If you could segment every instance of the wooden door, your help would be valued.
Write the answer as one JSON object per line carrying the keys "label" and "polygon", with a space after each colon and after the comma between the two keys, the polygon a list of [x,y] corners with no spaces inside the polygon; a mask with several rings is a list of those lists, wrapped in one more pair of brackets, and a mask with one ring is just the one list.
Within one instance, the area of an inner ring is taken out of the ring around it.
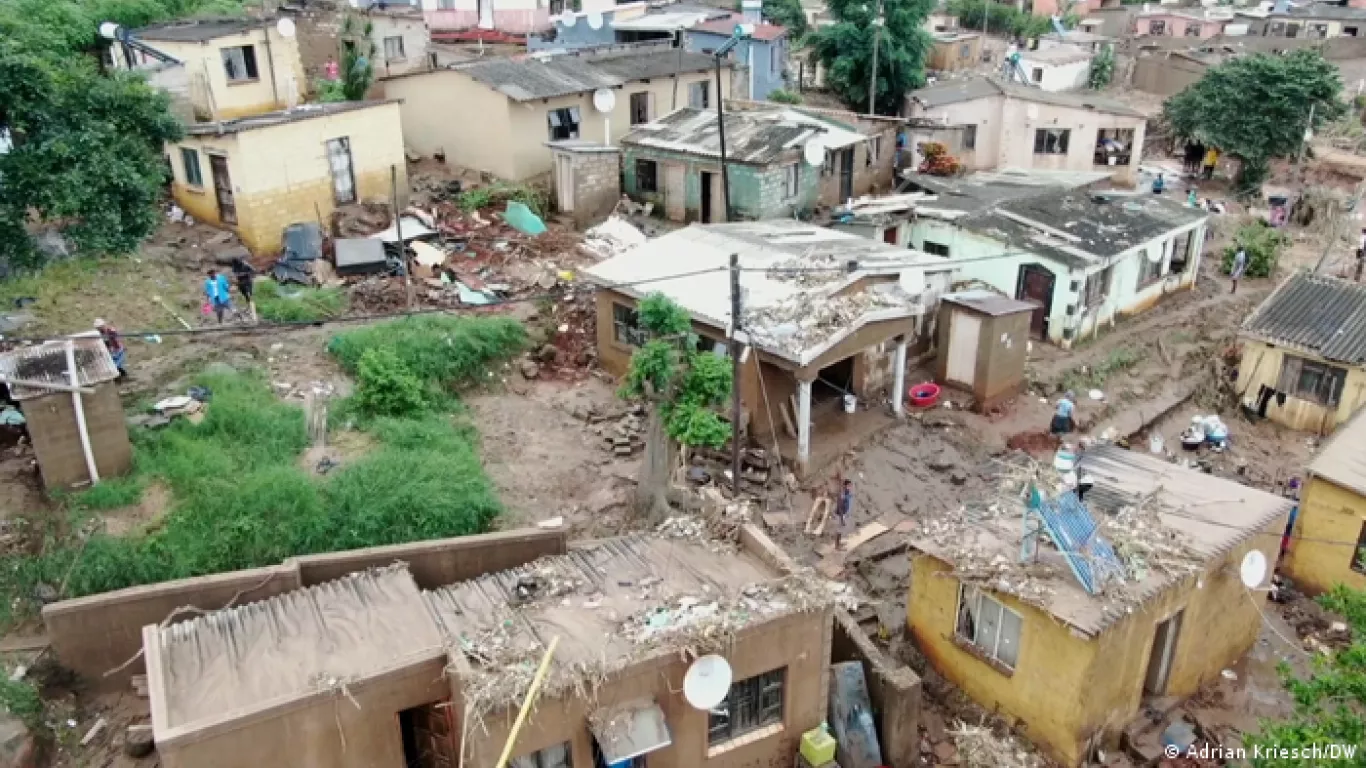
{"label": "wooden door", "polygon": [[456,768],[456,742],[449,701],[415,708],[406,711],[400,715],[401,727],[411,728],[411,741],[404,749],[413,749],[415,754],[405,754],[409,768]]}
{"label": "wooden door", "polygon": [[853,189],[855,154],[854,148],[850,147],[841,151],[840,176],[840,201],[841,205],[853,197]]}
{"label": "wooden door", "polygon": [[1171,671],[1171,664],[1182,622],[1183,612],[1179,612],[1156,626],[1144,687],[1145,693],[1161,696],[1165,694]]}
{"label": "wooden door", "polygon": [[237,219],[231,181],[226,157],[210,154],[209,159],[214,186],[218,210],[221,222],[227,224],[237,224]]}
{"label": "wooden door", "polygon": [[1031,315],[1031,334],[1041,338],[1046,338],[1048,334],[1048,316],[1051,308],[1055,279],[1052,273],[1040,265],[1031,264],[1020,267],[1016,296],[1017,299],[1035,302],[1039,304]]}
{"label": "wooden door", "polygon": [[679,164],[668,164],[664,166],[665,179],[664,177],[665,212],[668,219],[681,222],[686,219],[686,171],[684,166]]}
{"label": "wooden door", "polygon": [[356,202],[356,196],[352,157],[348,138],[342,137],[337,139],[327,140],[326,145],[327,153],[333,182],[335,202],[339,205],[349,204]]}

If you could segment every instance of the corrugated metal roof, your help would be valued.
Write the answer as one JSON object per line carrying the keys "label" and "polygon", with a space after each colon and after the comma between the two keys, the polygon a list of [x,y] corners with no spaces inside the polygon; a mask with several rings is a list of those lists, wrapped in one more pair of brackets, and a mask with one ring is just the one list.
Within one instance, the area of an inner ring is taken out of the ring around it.
{"label": "corrugated metal roof", "polygon": [[133,38],[150,41],[177,42],[202,42],[225,36],[237,34],[263,26],[263,21],[248,19],[202,19],[147,26],[132,31]]}
{"label": "corrugated metal roof", "polygon": [[455,66],[455,70],[463,73],[516,101],[528,101],[594,91],[601,88],[612,88],[629,82],[709,69],[714,61],[706,55],[656,47],[645,51],[616,51],[597,55],[569,54],[517,59],[509,58],[488,58]]}
{"label": "corrugated metal roof", "polygon": [[[27,347],[22,347],[0,354],[0,377],[37,382],[49,382],[64,385],[70,384],[66,353],[67,340],[60,340]],[[118,371],[101,337],[72,338],[79,385],[86,387],[113,380],[118,377]],[[13,398],[23,402],[56,391],[16,385],[10,387]]]}
{"label": "corrugated metal roof", "polygon": [[[724,114],[728,161],[759,164],[765,164],[779,159],[792,150],[799,150],[809,140],[819,137],[826,148],[836,149],[865,141],[867,136],[840,128],[827,121],[788,109],[733,111]],[[641,146],[710,157],[719,157],[719,133],[716,113],[710,110],[683,107],[649,124],[638,127],[620,140],[622,144]]]}
{"label": "corrugated metal roof", "polygon": [[1000,96],[1051,105],[1146,119],[1145,114],[1114,100],[1085,93],[1049,92],[1036,87],[999,81],[985,76],[980,76],[971,79],[952,81],[911,92],[908,96],[930,108],[979,99]]}
{"label": "corrugated metal roof", "polygon": [[376,101],[350,101],[323,103],[303,104],[290,109],[271,112],[239,118],[208,123],[199,123],[185,127],[188,135],[220,135],[231,134],[321,117],[325,117],[395,103],[397,100],[378,100]]}
{"label": "corrugated metal roof", "polygon": [[1302,272],[1287,278],[1257,309],[1242,326],[1244,334],[1307,351],[1329,360],[1355,365],[1366,363],[1366,286],[1336,278]]}
{"label": "corrugated metal roof", "polygon": [[1366,409],[1361,409],[1346,423],[1336,430],[1307,467],[1311,476],[1323,478],[1366,497],[1366,451],[1361,449],[1366,442]]}
{"label": "corrugated metal roof", "polygon": [[[732,18],[721,19],[700,23],[691,28],[691,32],[703,32],[728,37],[732,35],[737,24],[744,23],[743,18],[738,15]],[[787,35],[787,30],[784,26],[766,23],[754,25],[749,37],[762,41],[769,41],[778,39]]]}

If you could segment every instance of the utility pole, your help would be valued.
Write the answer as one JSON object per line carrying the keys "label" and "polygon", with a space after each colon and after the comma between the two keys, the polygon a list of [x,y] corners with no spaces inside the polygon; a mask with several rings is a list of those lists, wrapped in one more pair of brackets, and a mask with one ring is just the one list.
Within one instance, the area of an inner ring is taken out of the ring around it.
{"label": "utility pole", "polygon": [[741,392],[740,388],[741,346],[737,339],[742,309],[741,302],[740,271],[738,253],[732,253],[729,260],[731,312],[729,351],[732,363],[732,413],[731,417],[732,433],[732,488],[736,498],[739,498],[740,488],[741,456],[740,428],[741,424]]}
{"label": "utility pole", "polygon": [[391,165],[391,206],[393,211],[395,232],[404,278],[407,308],[409,312],[413,311],[415,298],[411,278],[411,270],[405,243],[402,236],[401,213],[398,196],[397,183],[397,165]]}
{"label": "utility pole", "polygon": [[724,220],[731,221],[730,190],[727,169],[727,151],[725,135],[722,90],[722,61],[731,50],[741,41],[749,38],[752,31],[752,25],[737,25],[732,36],[716,49],[713,54],[715,60],[716,104],[718,119],[719,156],[723,192]]}
{"label": "utility pole", "polygon": [[982,31],[982,40],[983,46],[985,46],[987,34],[988,34],[988,23],[990,10],[990,6],[994,0],[983,0],[983,5],[984,15]]}
{"label": "utility pole", "polygon": [[869,98],[868,113],[870,117],[876,116],[876,90],[878,58],[880,38],[880,32],[882,24],[883,0],[878,0],[877,10],[872,22],[874,30],[874,36],[869,88]]}
{"label": "utility pole", "polygon": [[1305,158],[1307,148],[1312,136],[1312,130],[1316,104],[1311,103],[1306,127],[1303,136],[1296,163],[1300,198],[1304,198]]}

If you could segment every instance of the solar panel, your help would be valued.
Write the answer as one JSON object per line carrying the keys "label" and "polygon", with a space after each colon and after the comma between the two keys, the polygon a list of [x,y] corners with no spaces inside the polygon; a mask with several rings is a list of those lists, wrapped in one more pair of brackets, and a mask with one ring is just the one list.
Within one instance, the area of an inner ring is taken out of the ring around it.
{"label": "solar panel", "polygon": [[1098,594],[1109,580],[1123,581],[1126,577],[1126,571],[1111,545],[1099,532],[1099,526],[1087,508],[1077,497],[1074,491],[1067,491],[1051,501],[1045,498],[1036,487],[1031,485],[1028,510],[1038,517],[1057,548],[1063,555],[1078,581],[1089,594]]}

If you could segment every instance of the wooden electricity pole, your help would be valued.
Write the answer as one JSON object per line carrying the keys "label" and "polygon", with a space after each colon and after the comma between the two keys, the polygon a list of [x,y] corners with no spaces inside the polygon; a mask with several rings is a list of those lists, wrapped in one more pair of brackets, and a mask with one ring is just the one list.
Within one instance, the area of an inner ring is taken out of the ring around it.
{"label": "wooden electricity pole", "polygon": [[737,499],[740,493],[741,451],[741,396],[740,381],[741,359],[741,345],[737,338],[742,310],[739,261],[737,253],[732,253],[729,260],[730,282],[731,316],[729,346],[732,365],[732,457],[732,489]]}

